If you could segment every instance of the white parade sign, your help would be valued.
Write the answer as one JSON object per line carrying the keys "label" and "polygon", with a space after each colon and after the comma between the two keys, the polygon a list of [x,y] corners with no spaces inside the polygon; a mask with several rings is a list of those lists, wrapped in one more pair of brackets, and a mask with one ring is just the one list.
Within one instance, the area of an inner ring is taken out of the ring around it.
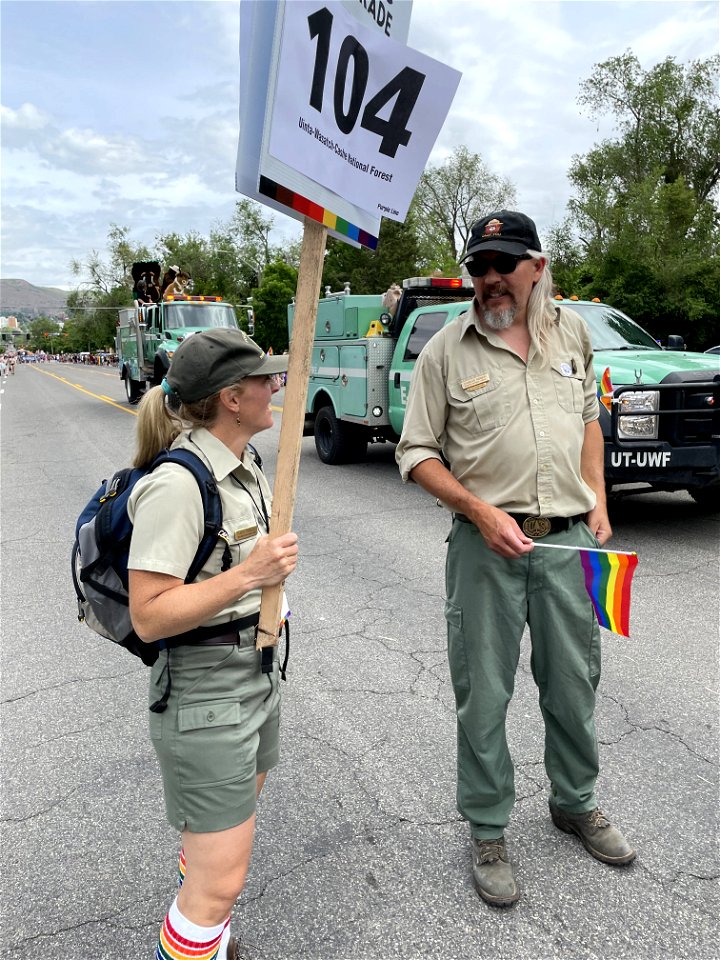
{"label": "white parade sign", "polygon": [[265,148],[273,157],[369,213],[402,221],[458,86],[461,73],[360,24],[339,5],[318,0],[295,0],[284,4],[277,75],[272,96],[270,132]]}
{"label": "white parade sign", "polygon": [[[271,156],[263,148],[263,138],[266,126],[266,104],[274,88],[276,51],[280,44],[274,42],[278,15],[282,16],[282,4],[274,0],[243,0],[240,4],[240,130],[236,171],[236,191],[302,221],[305,215],[303,211],[289,207],[287,198],[280,200],[260,189],[259,184],[262,177],[312,201],[375,238],[379,231],[381,218],[355,206],[346,199]],[[361,23],[401,42],[407,41],[413,0],[340,0],[343,7]],[[352,231],[347,225],[341,233],[333,230],[331,216],[323,219],[334,237],[355,245]]]}

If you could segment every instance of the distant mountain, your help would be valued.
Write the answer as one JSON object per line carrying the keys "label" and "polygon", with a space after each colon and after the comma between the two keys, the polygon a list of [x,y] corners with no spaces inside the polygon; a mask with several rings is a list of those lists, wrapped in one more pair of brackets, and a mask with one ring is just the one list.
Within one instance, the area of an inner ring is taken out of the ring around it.
{"label": "distant mountain", "polygon": [[28,317],[43,315],[52,317],[61,315],[65,312],[68,292],[57,288],[36,286],[24,280],[18,279],[0,279],[0,314],[4,316],[21,315]]}

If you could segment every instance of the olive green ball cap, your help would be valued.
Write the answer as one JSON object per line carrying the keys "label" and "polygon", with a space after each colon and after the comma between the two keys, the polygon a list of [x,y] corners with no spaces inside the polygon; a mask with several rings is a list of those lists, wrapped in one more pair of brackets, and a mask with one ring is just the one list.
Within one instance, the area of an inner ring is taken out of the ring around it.
{"label": "olive green ball cap", "polygon": [[252,339],[239,329],[217,328],[193,334],[183,341],[175,353],[166,379],[175,394],[182,402],[191,403],[209,397],[249,376],[257,376],[286,372],[288,365],[288,355],[269,356]]}

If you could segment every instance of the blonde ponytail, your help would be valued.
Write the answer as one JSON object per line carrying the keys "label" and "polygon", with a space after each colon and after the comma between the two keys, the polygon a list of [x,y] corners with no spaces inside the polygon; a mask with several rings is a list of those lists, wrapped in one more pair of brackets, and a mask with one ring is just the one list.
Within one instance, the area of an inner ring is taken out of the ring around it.
{"label": "blonde ponytail", "polygon": [[147,467],[163,449],[169,447],[182,431],[183,424],[180,418],[172,412],[166,403],[166,394],[162,387],[156,386],[147,391],[142,398],[139,405],[136,432],[136,442],[133,466],[137,468]]}

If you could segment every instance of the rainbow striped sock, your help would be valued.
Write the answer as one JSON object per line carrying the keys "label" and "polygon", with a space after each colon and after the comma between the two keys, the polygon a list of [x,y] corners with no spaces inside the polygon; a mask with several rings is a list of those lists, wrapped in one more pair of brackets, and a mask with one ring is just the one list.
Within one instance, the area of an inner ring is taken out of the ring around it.
{"label": "rainbow striped sock", "polygon": [[230,917],[217,926],[211,927],[203,927],[193,923],[181,914],[176,899],[171,906],[161,929],[156,952],[156,960],[214,960],[218,957],[223,935],[230,922]]}

